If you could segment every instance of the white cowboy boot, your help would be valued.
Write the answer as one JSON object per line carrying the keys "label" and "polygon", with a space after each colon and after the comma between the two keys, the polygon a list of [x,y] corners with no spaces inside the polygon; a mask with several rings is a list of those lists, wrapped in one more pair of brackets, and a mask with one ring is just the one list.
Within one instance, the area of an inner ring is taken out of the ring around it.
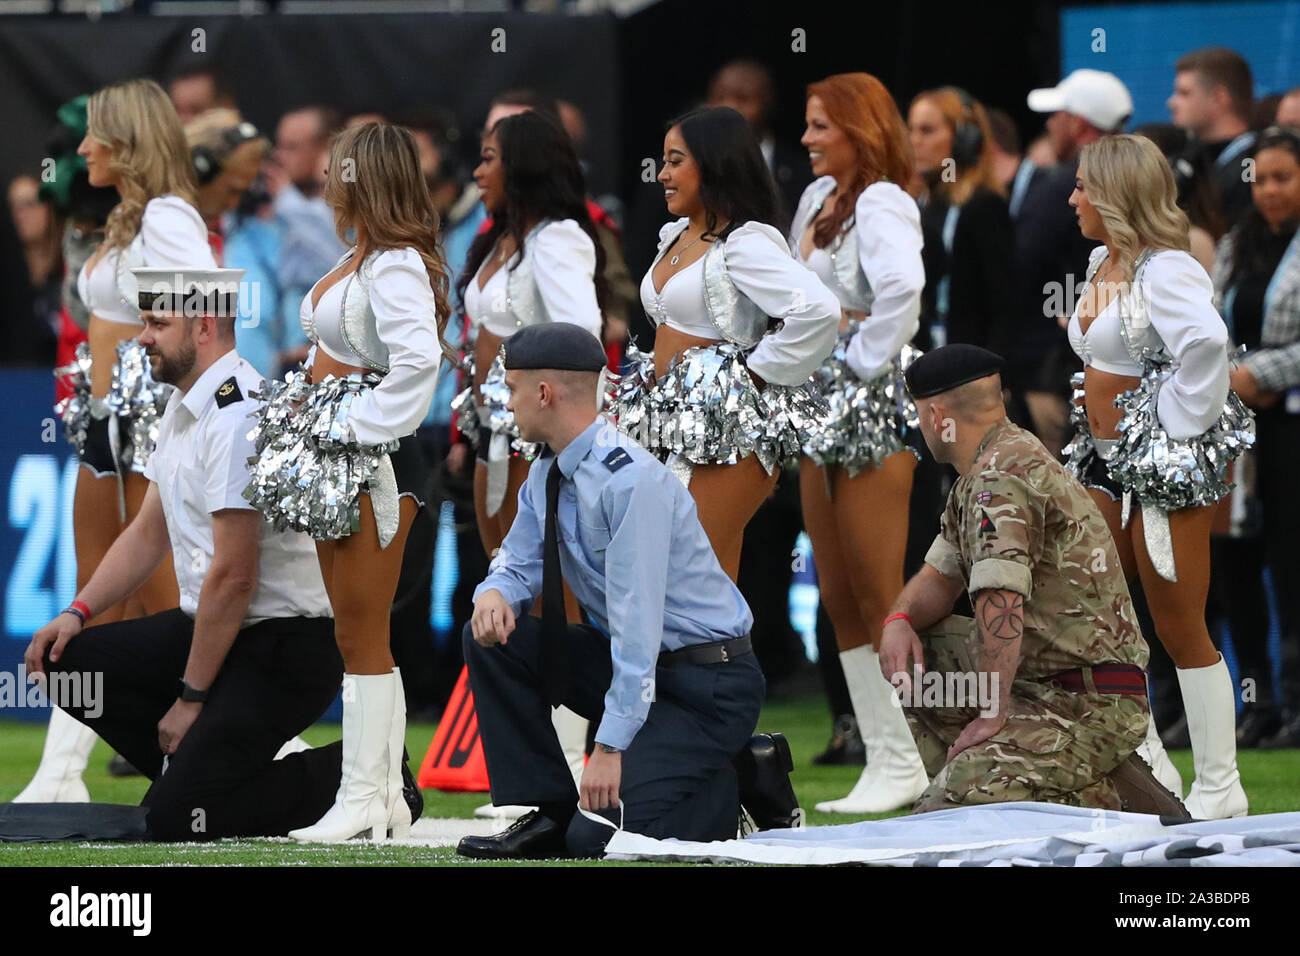
{"label": "white cowboy boot", "polygon": [[[588,721],[565,706],[560,706],[552,709],[552,721],[564,755],[576,785],[580,785],[585,764]],[[514,805],[495,806],[489,803],[476,808],[474,817],[487,819],[514,820],[537,807]]]}
{"label": "white cowboy boot", "polygon": [[1205,667],[1176,670],[1182,693],[1193,752],[1195,778],[1184,803],[1190,814],[1197,819],[1221,819],[1247,815],[1249,799],[1241,785],[1236,759],[1234,687],[1225,661],[1221,657],[1216,664]]}
{"label": "white cowboy boot", "polygon": [[894,688],[882,674],[876,650],[868,644],[858,648],[840,652],[840,658],[867,757],[867,764],[851,792],[845,798],[816,804],[817,812],[856,814],[879,813],[910,807],[928,786],[929,780],[902,708],[895,703]]}
{"label": "white cowboy boot", "polygon": [[90,802],[90,796],[82,777],[97,736],[94,731],[60,708],[52,706],[40,764],[32,779],[22,792],[12,799],[14,803],[79,803]]}
{"label": "white cowboy boot", "polygon": [[1180,773],[1166,752],[1152,716],[1149,720],[1145,740],[1138,747],[1136,752],[1148,765],[1159,783],[1181,800],[1183,799],[1183,783]]}
{"label": "white cowboy boot", "polygon": [[404,799],[402,770],[407,716],[405,696],[399,668],[394,667],[395,684],[388,747],[389,764],[387,789],[388,811],[388,835],[396,839],[403,839],[408,836],[412,825],[411,810]]}
{"label": "white cowboy boot", "polygon": [[376,675],[344,675],[341,780],[334,804],[316,824],[289,832],[289,836],[302,842],[344,842],[361,834],[382,841],[389,826],[389,800],[390,731],[393,722],[396,675],[390,672]]}

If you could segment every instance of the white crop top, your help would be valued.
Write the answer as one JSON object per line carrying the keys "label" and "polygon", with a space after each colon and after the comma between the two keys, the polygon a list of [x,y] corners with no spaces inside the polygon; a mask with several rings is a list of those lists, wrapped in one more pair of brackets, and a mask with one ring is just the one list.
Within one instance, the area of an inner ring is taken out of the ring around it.
{"label": "white crop top", "polygon": [[[870,381],[886,367],[919,329],[920,301],[926,280],[921,252],[923,239],[917,203],[896,184],[882,181],[871,184],[859,194],[855,204],[854,226],[859,262],[873,293],[869,320],[862,323],[846,351],[846,361],[858,377]],[[828,249],[815,247],[806,259],[802,253],[803,236],[792,237],[794,255],[832,290],[836,288]],[[818,188],[817,180],[805,192]]]}
{"label": "white crop top", "polygon": [[[781,327],[765,334],[746,358],[747,365],[767,382],[782,385],[802,385],[834,348],[841,311],[838,300],[816,275],[792,259],[785,239],[774,226],[752,221],[739,226],[725,238],[725,270],[737,289],[766,315],[781,320]],[[670,277],[658,295],[653,288],[653,264],[639,287],[643,307],[656,325],[663,324],[692,335],[719,340],[724,337],[710,319],[704,292],[703,258]],[[685,225],[685,218],[661,228],[660,241],[675,227]]]}
{"label": "white crop top", "polygon": [[[356,440],[365,444],[379,444],[412,435],[425,418],[433,398],[442,357],[437,328],[436,299],[423,261],[416,248],[382,250],[369,263],[368,297],[377,335],[388,351],[388,371],[376,387],[362,392],[353,402],[347,420]],[[323,293],[314,311],[312,307],[314,289],[309,291],[300,308],[300,320],[309,338],[328,355],[345,364],[366,367],[362,358],[347,344],[342,332],[342,310],[347,285],[356,279],[355,272],[338,281]],[[352,248],[335,265],[336,270],[356,252]]]}
{"label": "white crop top", "polygon": [[191,269],[211,269],[217,267],[208,239],[208,230],[196,209],[179,196],[169,194],[151,199],[145,207],[138,233],[124,249],[109,250],[96,262],[93,271],[89,270],[89,259],[78,275],[78,292],[94,317],[126,325],[142,326],[138,305],[138,285],[129,269],[145,267],[171,267]]}
{"label": "white crop top", "polygon": [[[1184,439],[1203,434],[1222,414],[1229,389],[1228,337],[1226,326],[1212,303],[1213,287],[1206,270],[1187,252],[1166,249],[1153,255],[1142,270],[1141,279],[1151,325],[1173,359],[1173,370],[1160,387],[1157,412],[1161,423],[1173,439]],[[1086,365],[1116,375],[1141,376],[1142,368],[1129,354],[1121,336],[1117,297],[1092,321],[1085,336],[1081,331],[1077,303],[1067,328],[1071,347]],[[1104,245],[1092,251],[1090,266],[1107,254]]]}
{"label": "white crop top", "polygon": [[[586,329],[599,339],[601,335],[601,316],[594,285],[596,258],[594,243],[575,220],[566,219],[549,222],[530,237],[533,277],[550,321],[571,323]],[[521,326],[519,319],[509,308],[508,284],[510,271],[520,262],[518,252],[491,276],[483,288],[479,288],[479,274],[492,259],[487,258],[466,287],[464,300],[465,312],[477,326],[501,338],[513,335]]]}

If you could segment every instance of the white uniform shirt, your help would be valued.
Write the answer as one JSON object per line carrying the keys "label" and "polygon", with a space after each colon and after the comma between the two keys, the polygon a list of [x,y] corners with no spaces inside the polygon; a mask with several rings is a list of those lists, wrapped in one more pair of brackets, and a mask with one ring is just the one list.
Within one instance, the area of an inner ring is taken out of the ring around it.
{"label": "white uniform shirt", "polygon": [[[262,376],[232,349],[211,365],[185,395],[175,390],[161,419],[157,446],[146,465],[145,476],[157,484],[171,542],[181,610],[192,617],[196,614],[204,577],[214,558],[212,514],[225,509],[253,509],[241,494],[250,481],[247,460],[254,452],[254,443],[248,438],[257,404],[248,394],[262,385]],[[332,616],[313,541],[303,533],[275,531],[269,523],[261,522],[257,585],[242,625],[246,627],[269,618]]]}

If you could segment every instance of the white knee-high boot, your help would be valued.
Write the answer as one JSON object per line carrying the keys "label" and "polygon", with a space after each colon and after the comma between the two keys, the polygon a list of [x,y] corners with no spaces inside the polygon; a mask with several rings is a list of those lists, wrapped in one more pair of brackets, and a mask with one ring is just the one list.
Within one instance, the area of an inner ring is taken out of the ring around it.
{"label": "white knee-high boot", "polygon": [[1234,687],[1225,661],[1221,656],[1216,664],[1205,667],[1176,670],[1182,693],[1193,754],[1195,778],[1185,801],[1189,814],[1198,819],[1219,819],[1242,816],[1248,812],[1248,800],[1241,783],[1236,761],[1235,710]]}
{"label": "white knee-high boot", "polygon": [[407,715],[404,691],[399,668],[393,667],[395,683],[388,749],[389,764],[388,779],[389,835],[396,839],[402,839],[409,835],[412,824],[411,811],[404,798],[402,770]]}
{"label": "white knee-high boot", "polygon": [[390,749],[397,678],[392,671],[383,675],[344,675],[344,700],[341,778],[334,804],[315,825],[290,831],[289,836],[303,842],[342,842],[360,835],[379,840],[384,838],[389,827]]}
{"label": "white knee-high boot", "polygon": [[[585,768],[586,744],[588,721],[568,708],[561,706],[552,709],[552,721],[564,755],[576,785],[580,785],[582,775]],[[475,817],[507,820],[513,820],[536,808],[517,805],[495,806],[489,803],[476,808]]]}
{"label": "white knee-high boot", "polygon": [[818,812],[859,814],[885,812],[910,806],[928,786],[929,780],[902,708],[895,704],[894,689],[881,672],[877,652],[869,644],[839,653],[867,758],[867,764],[855,786],[845,798],[816,804]]}
{"label": "white knee-high boot", "polygon": [[90,797],[82,776],[97,737],[95,732],[60,708],[52,706],[40,764],[32,779],[22,792],[12,800],[16,803],[90,802]]}
{"label": "white knee-high boot", "polygon": [[1152,715],[1149,720],[1145,740],[1137,747],[1137,753],[1149,766],[1158,782],[1181,800],[1183,799],[1183,784],[1180,772],[1172,762],[1165,750]]}

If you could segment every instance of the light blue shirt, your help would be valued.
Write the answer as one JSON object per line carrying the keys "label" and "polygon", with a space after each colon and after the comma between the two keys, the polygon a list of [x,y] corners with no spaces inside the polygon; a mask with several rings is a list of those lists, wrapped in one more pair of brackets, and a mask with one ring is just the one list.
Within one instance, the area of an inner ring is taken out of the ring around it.
{"label": "light blue shirt", "polygon": [[655,669],[660,652],[748,635],[754,620],[744,597],[722,569],[699,521],[691,494],[667,468],[603,417],[599,417],[558,455],[536,459],[520,492],[516,518],[474,599],[490,588],[498,590],[519,616],[527,612],[541,593],[546,506],[546,478],[555,461],[568,481],[562,481],[557,508],[562,575],[594,624],[610,635],[613,675],[596,741],[625,751],[645,720],[654,697]]}

